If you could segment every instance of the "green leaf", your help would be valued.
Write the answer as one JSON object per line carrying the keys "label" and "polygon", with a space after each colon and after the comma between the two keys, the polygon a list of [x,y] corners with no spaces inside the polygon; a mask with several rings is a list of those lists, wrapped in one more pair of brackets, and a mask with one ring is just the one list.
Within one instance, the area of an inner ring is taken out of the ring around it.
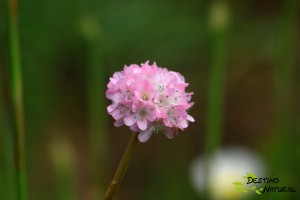
{"label": "green leaf", "polygon": [[246,176],[241,177],[247,179],[249,178]]}
{"label": "green leaf", "polygon": [[263,187],[259,189],[259,191],[263,191],[264,188]]}
{"label": "green leaf", "polygon": [[254,190],[256,187],[256,186],[254,186],[250,188],[252,189],[250,190]]}
{"label": "green leaf", "polygon": [[257,178],[255,174],[247,172],[248,177],[255,178]]}
{"label": "green leaf", "polygon": [[243,183],[241,182],[233,182],[234,185],[243,185]]}
{"label": "green leaf", "polygon": [[261,192],[259,190],[255,190],[255,192],[260,195],[261,195]]}
{"label": "green leaf", "polygon": [[234,188],[238,191],[241,191],[241,188],[237,187]]}
{"label": "green leaf", "polygon": [[243,188],[240,189],[245,193],[248,193],[248,190]]}

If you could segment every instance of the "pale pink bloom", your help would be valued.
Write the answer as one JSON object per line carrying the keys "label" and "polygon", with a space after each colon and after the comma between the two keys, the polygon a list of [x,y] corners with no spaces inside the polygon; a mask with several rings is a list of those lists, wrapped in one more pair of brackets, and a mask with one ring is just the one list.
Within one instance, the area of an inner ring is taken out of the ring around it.
{"label": "pale pink bloom", "polygon": [[156,120],[156,114],[155,107],[153,104],[145,102],[139,102],[136,106],[136,108],[131,110],[134,112],[127,113],[127,114],[124,119],[124,123],[128,126],[131,126],[135,124],[136,123],[139,129],[142,130],[146,130],[148,125],[148,123],[150,123]]}
{"label": "pale pink bloom", "polygon": [[140,132],[138,137],[141,142],[147,141],[153,133],[161,133],[165,134],[167,138],[172,139],[177,135],[178,131],[187,128],[189,122],[195,122],[192,116],[188,115],[187,110],[194,104],[191,102],[191,97],[194,93],[188,93],[184,90],[188,85],[182,75],[177,72],[169,71],[165,68],[160,68],[155,63],[150,66],[148,60],[146,63],[139,65],[133,64],[129,66],[125,66],[123,71],[114,73],[107,86],[106,97],[113,102],[107,109],[108,113],[116,120],[114,124],[117,127],[124,125],[129,126],[132,131],[136,132]]}

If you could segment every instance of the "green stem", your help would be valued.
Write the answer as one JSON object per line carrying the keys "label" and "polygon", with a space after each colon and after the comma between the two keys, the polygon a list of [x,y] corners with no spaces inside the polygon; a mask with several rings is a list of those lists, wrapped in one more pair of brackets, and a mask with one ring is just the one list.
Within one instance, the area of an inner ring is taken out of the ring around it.
{"label": "green stem", "polygon": [[[104,93],[105,95],[105,88],[103,68],[99,62],[99,47],[90,47],[90,54],[87,56],[89,57],[88,72],[87,88],[88,94],[89,128],[90,141],[92,154],[93,159],[92,170],[95,177],[94,181],[95,183],[95,187],[99,190],[97,193],[102,196],[105,191],[104,185],[106,178],[106,172],[108,168],[107,163],[107,156],[105,153],[107,149],[107,118],[104,114],[106,111]],[[103,171],[99,172],[98,168],[102,168]]]}
{"label": "green stem", "polygon": [[[6,194],[5,187],[5,164],[6,166],[5,153],[6,153],[4,147],[5,149],[5,142],[7,142],[3,139],[5,139],[4,135],[6,134],[6,130],[4,130],[4,124],[3,120],[0,120],[0,133],[1,131],[0,138],[0,163],[4,163],[0,165],[0,199],[7,199]],[[0,119],[4,119],[4,115],[2,111],[3,111],[2,100],[1,91],[0,93]]]}
{"label": "green stem", "polygon": [[211,17],[212,19],[211,23],[212,29],[212,47],[211,66],[209,74],[208,99],[207,117],[206,132],[206,153],[209,154],[213,153],[214,150],[216,150],[220,143],[223,129],[223,118],[224,96],[225,74],[227,42],[227,17],[228,9],[226,4],[222,2],[217,2],[213,4]]}
{"label": "green stem", "polygon": [[77,187],[76,180],[76,167],[77,165],[75,157],[75,149],[67,138],[62,137],[58,137],[52,142],[50,150],[51,156],[53,161],[53,165],[55,174],[56,200],[76,200],[77,190],[76,185]]}
{"label": "green stem", "polygon": [[[205,152],[207,160],[211,157],[218,148],[220,144],[222,139],[223,127],[224,99],[225,81],[225,73],[227,45],[227,41],[229,13],[228,6],[225,1],[216,1],[212,3],[210,21],[210,25],[212,29],[212,39],[212,43],[211,62],[209,76],[209,80],[207,106],[207,113],[205,139]],[[206,169],[206,173],[208,175],[211,168],[209,161],[207,162],[205,167]],[[210,195],[207,189],[204,195],[206,199],[210,199]],[[206,174],[205,180],[206,186],[208,186],[208,178]]]}
{"label": "green stem", "polygon": [[211,66],[210,70],[209,79],[207,114],[205,142],[206,147],[206,152],[209,156],[216,150],[220,143],[223,129],[223,116],[224,104],[225,74],[226,57],[227,43],[227,31],[228,15],[227,17],[228,10],[226,2],[217,2],[213,4],[212,11],[212,19],[211,24],[212,28],[212,49]]}
{"label": "green stem", "polygon": [[23,92],[22,77],[20,55],[19,39],[18,22],[18,4],[17,0],[8,0],[8,33],[9,59],[11,78],[11,83],[10,81],[14,113],[15,142],[16,166],[17,174],[18,200],[26,200],[26,192],[25,157],[24,146],[25,132],[23,100]]}
{"label": "green stem", "polygon": [[282,136],[286,137],[285,135],[290,132],[291,120],[291,104],[293,83],[293,43],[293,39],[294,31],[296,26],[297,0],[286,0],[284,6],[280,23],[278,40],[276,56],[276,65],[274,69],[274,88],[275,120],[275,124],[277,132],[283,134]]}
{"label": "green stem", "polygon": [[9,118],[7,113],[7,109],[4,108],[2,94],[0,91],[0,133],[0,149],[1,153],[0,158],[1,156],[0,163],[0,167],[2,171],[2,177],[0,177],[1,186],[0,187],[0,198],[1,200],[1,196],[3,200],[8,199],[14,199],[16,198],[15,177],[14,154],[13,145],[13,139],[11,130],[7,119]]}
{"label": "green stem", "polygon": [[[282,177],[294,176],[288,172],[290,172],[289,168],[293,166],[294,152],[293,148],[297,145],[291,145],[297,140],[293,134],[292,127],[292,109],[293,69],[293,62],[294,56],[293,54],[294,36],[296,25],[298,0],[285,0],[280,20],[275,58],[274,79],[274,129],[276,136],[276,140],[271,153],[272,155],[272,167],[271,175]],[[287,197],[273,194],[275,196],[271,199],[286,199]],[[285,163],[281,161],[285,159]]]}
{"label": "green stem", "polygon": [[138,133],[133,133],[128,144],[126,149],[120,162],[118,166],[113,179],[110,184],[110,185],[107,190],[105,195],[104,200],[112,200],[122,180],[127,169],[128,164],[138,143]]}
{"label": "green stem", "polygon": [[11,130],[6,126],[6,129],[3,135],[4,140],[3,141],[4,158],[3,162],[4,174],[5,188],[4,186],[6,197],[8,197],[3,199],[16,199],[16,173],[14,163],[14,159],[13,138]]}
{"label": "green stem", "polygon": [[[105,91],[106,87],[105,78],[105,68],[102,62],[102,55],[103,47],[99,23],[95,15],[86,14],[81,17],[80,22],[81,31],[86,44],[87,71],[86,84],[88,108],[88,123],[92,157],[92,173],[94,176],[92,189],[98,191],[93,194],[96,200],[103,196],[105,191],[104,184],[106,180],[106,172],[108,168],[107,163],[107,157],[106,153],[107,147],[107,116],[102,113],[106,113],[106,106]],[[99,168],[102,168],[101,172],[99,172]]]}

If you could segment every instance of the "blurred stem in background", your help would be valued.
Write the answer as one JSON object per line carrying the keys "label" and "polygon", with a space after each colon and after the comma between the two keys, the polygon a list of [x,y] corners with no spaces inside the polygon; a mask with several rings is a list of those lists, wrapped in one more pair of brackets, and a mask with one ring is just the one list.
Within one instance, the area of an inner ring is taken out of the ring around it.
{"label": "blurred stem in background", "polygon": [[[14,199],[16,198],[15,193],[16,193],[15,182],[15,174],[13,147],[13,139],[11,130],[9,129],[7,113],[7,109],[4,108],[4,104],[2,94],[0,91],[0,146],[0,199],[3,200]],[[4,91],[4,88],[0,87],[1,91]]]}
{"label": "blurred stem in background", "polygon": [[80,24],[83,36],[86,42],[87,48],[87,81],[86,85],[87,87],[88,109],[89,116],[88,117],[89,121],[89,125],[90,141],[92,153],[92,169],[93,177],[95,177],[94,183],[94,188],[92,188],[94,199],[98,199],[104,195],[105,190],[104,185],[106,182],[106,173],[108,168],[107,163],[107,122],[105,100],[105,95],[106,81],[104,80],[105,76],[105,69],[102,62],[102,56],[101,33],[99,22],[96,17],[87,14],[82,17]]}
{"label": "blurred stem in background", "polygon": [[[4,176],[4,164],[0,165],[0,200],[3,199],[7,199],[6,194],[4,189],[5,185]],[[0,150],[0,163],[5,163],[4,160],[3,142],[4,141],[2,136],[4,135],[2,134],[0,134],[0,147],[3,147]],[[2,128],[2,124],[0,122],[0,131],[3,132]]]}
{"label": "blurred stem in background", "polygon": [[7,86],[3,80],[6,80],[5,76],[7,73],[2,70],[0,74],[0,199],[6,200],[7,199],[16,199],[16,177],[15,170],[16,170],[14,162],[14,150],[13,137],[12,132],[10,128],[8,118],[9,120],[8,114],[9,110],[5,100],[8,100],[2,97],[6,96],[4,91],[8,92],[7,91],[5,86]]}
{"label": "blurred stem in background", "polygon": [[59,137],[52,141],[50,148],[50,153],[53,161],[56,179],[56,200],[76,200],[78,191],[76,186],[76,165],[77,167],[76,161],[75,154],[76,156],[75,150],[71,143],[68,139],[63,137]]}
{"label": "blurred stem in background", "polygon": [[[207,160],[209,160],[209,158],[218,148],[221,142],[223,129],[224,102],[225,76],[226,59],[227,45],[228,26],[229,20],[229,10],[228,5],[226,1],[214,1],[211,6],[209,21],[209,25],[211,29],[211,53],[209,73],[207,108],[206,126],[205,141],[205,149]],[[207,175],[210,167],[208,162],[206,173]],[[208,181],[206,177],[206,187],[207,185]]]}
{"label": "blurred stem in background", "polygon": [[5,119],[3,111],[4,111],[2,92],[1,91],[3,91],[1,79],[2,79],[1,74],[1,69],[0,67],[0,120],[0,161],[0,200],[5,199],[7,199],[6,194],[5,187],[6,181],[4,177],[5,177],[5,167],[6,163],[5,156],[5,139],[4,135],[5,135],[7,131],[5,130],[4,125],[4,120],[1,119]]}
{"label": "blurred stem in background", "polygon": [[[293,65],[294,59],[293,50],[293,46],[295,38],[294,35],[296,26],[297,12],[297,0],[287,0],[283,2],[283,8],[279,24],[279,28],[276,48],[275,57],[274,80],[274,129],[276,136],[275,146],[273,148],[271,153],[273,162],[271,168],[271,175],[281,178],[282,182],[286,179],[292,179],[293,174],[288,174],[289,170],[292,166],[293,155],[295,155],[294,149],[296,146],[292,145],[296,139],[292,131],[292,105],[293,81]],[[278,195],[274,194],[272,198],[275,199],[286,199],[286,195]],[[292,183],[285,183],[290,185]]]}
{"label": "blurred stem in background", "polygon": [[[16,199],[16,178],[14,162],[14,158],[13,139],[11,132],[12,133],[9,129],[7,124],[0,124],[1,130],[0,144],[1,146],[1,154],[2,154],[0,159],[1,165],[2,175],[0,179],[2,192],[0,189],[0,197],[3,197],[3,200]],[[4,117],[0,116],[1,121],[5,123]]]}
{"label": "blurred stem in background", "polygon": [[[5,163],[6,165],[5,158],[6,154],[5,156],[4,138],[4,134],[6,134],[6,130],[4,127],[5,122],[4,122],[6,118],[5,119],[3,100],[3,93],[4,89],[3,84],[4,86],[3,75],[3,65],[0,64],[0,164],[0,200],[5,199],[7,199],[6,195],[5,186],[6,183],[5,178]],[[2,19],[6,16],[2,14],[5,13],[3,9],[3,3],[1,0],[0,5],[0,18],[2,18]],[[0,29],[3,28],[3,24],[2,22],[2,27],[0,23]]]}
{"label": "blurred stem in background", "polygon": [[10,77],[10,81],[11,91],[13,106],[13,119],[15,138],[14,137],[15,143],[14,145],[16,158],[15,157],[16,167],[17,182],[18,194],[18,200],[27,200],[26,189],[26,180],[25,157],[25,128],[24,119],[23,96],[23,88],[21,66],[20,52],[19,41],[18,18],[18,0],[7,0],[8,12],[8,37],[9,57]]}

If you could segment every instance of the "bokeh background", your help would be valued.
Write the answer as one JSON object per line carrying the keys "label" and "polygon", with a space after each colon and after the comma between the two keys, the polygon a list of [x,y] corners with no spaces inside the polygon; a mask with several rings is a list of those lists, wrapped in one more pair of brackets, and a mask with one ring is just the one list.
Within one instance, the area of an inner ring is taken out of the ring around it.
{"label": "bokeh background", "polygon": [[[89,0],[64,0],[56,1],[20,0],[19,5],[19,25],[21,61],[23,78],[26,134],[26,159],[28,200],[88,200],[101,199],[130,137],[130,131],[127,127],[117,128],[113,126],[113,120],[105,111],[110,102],[105,99],[106,84],[113,72],[122,70],[125,64],[142,63],[148,60],[168,69],[180,72],[190,84],[187,90],[196,92],[193,98],[195,105],[189,112],[197,121],[175,139],[170,141],[162,135],[156,135],[146,143],[139,145],[116,197],[121,200],[172,200],[197,199],[300,199],[300,135],[300,94],[300,28],[299,3],[295,0],[239,0],[223,1],[194,0],[184,1],[158,0],[95,1]],[[233,194],[227,189],[229,184],[233,189],[232,181],[215,180],[215,184],[205,187],[195,184],[191,167],[199,156],[211,157],[217,152],[229,146],[249,149],[264,161],[265,177],[279,177],[281,182],[277,186],[294,186],[296,193],[270,193],[259,196],[254,195]],[[16,191],[13,130],[11,119],[10,75],[7,27],[7,6],[4,0],[0,4],[0,183],[0,200],[16,200]],[[213,197],[211,186],[222,195]]]}

